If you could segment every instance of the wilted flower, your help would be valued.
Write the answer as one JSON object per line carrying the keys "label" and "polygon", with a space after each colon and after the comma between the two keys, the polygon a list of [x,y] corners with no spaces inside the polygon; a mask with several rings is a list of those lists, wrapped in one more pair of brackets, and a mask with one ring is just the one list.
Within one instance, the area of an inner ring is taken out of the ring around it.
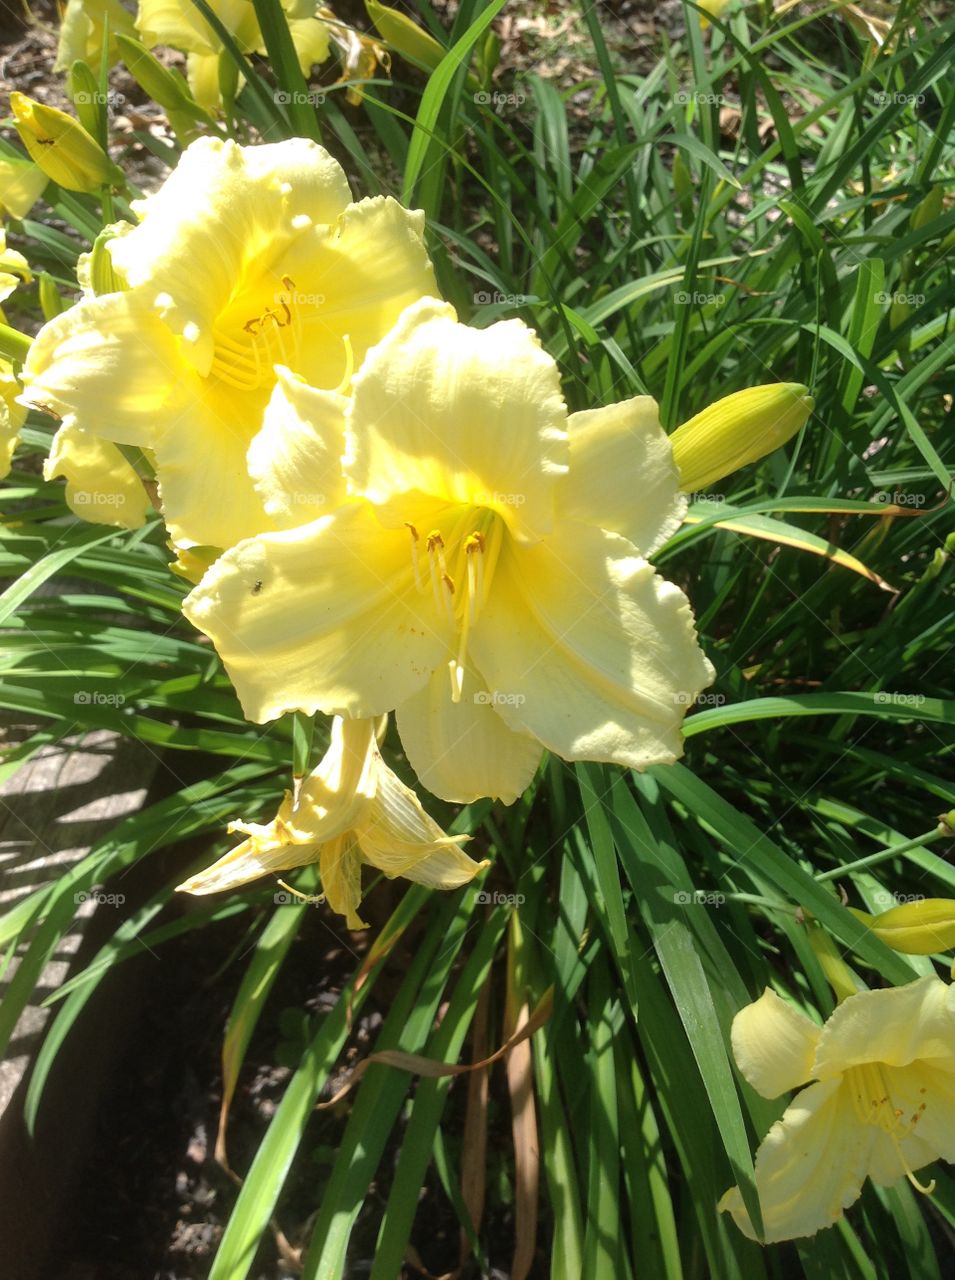
{"label": "wilted flower", "polygon": [[334,719],[330,746],[321,764],[304,782],[295,801],[287,791],[275,818],[267,826],[237,822],[229,828],[247,836],[242,843],[204,871],[177,887],[184,892],[203,894],[232,889],[269,874],[317,862],[323,893],[334,910],[345,916],[349,929],[365,927],[358,914],[361,897],[361,866],[366,863],[391,878],[398,876],[436,888],[454,889],[468,882],[488,864],[474,862],[459,846],[470,837],[446,835],[424,811],[415,794],[402,783],[383,760],[377,746],[374,721]]}

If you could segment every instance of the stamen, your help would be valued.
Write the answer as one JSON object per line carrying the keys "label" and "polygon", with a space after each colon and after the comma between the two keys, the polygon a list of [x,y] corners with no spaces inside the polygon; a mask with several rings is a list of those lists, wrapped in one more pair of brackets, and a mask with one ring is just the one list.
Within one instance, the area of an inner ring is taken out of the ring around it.
{"label": "stamen", "polygon": [[908,1125],[903,1123],[904,1111],[893,1105],[890,1092],[881,1067],[878,1063],[859,1064],[850,1070],[853,1102],[857,1116],[865,1123],[876,1125],[887,1135],[892,1143],[904,1174],[914,1188],[923,1194],[930,1195],[935,1191],[936,1183],[934,1179],[926,1186],[919,1182],[902,1150],[901,1142],[913,1132],[927,1106],[923,1101],[909,1119]]}
{"label": "stamen", "polygon": [[404,522],[411,535],[411,556],[414,575],[415,585],[419,593],[423,593],[425,589],[421,576],[419,563],[418,550],[419,536],[417,530],[414,525],[408,522]]}
{"label": "stamen", "polygon": [[337,394],[347,394],[348,389],[353,377],[355,364],[353,347],[349,335],[342,335],[342,340],[345,350],[345,355],[346,365],[344,374],[338,386],[334,389]]}

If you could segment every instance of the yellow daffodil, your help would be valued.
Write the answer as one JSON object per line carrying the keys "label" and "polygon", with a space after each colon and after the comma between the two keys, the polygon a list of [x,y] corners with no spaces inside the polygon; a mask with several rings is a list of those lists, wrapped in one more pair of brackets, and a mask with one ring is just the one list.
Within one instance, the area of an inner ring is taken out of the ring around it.
{"label": "yellow daffodil", "polygon": [[349,929],[365,927],[358,914],[361,897],[361,868],[364,863],[393,878],[398,876],[436,888],[453,889],[469,882],[487,863],[473,861],[459,846],[470,837],[447,835],[424,811],[416,795],[400,781],[379,754],[373,720],[333,720],[330,747],[318,768],[304,780],[296,800],[287,791],[275,818],[267,825],[235,823],[229,828],[247,836],[243,842],[203,872],[177,887],[184,892],[203,894],[236,888],[262,876],[318,862],[323,893],[333,909],[345,916]]}
{"label": "yellow daffodil", "polygon": [[[367,718],[398,707],[398,727],[409,758],[424,785],[446,799],[465,801],[487,794],[512,802],[531,780],[545,746],[564,758],[614,761],[640,769],[681,755],[683,713],[714,673],[697,643],[689,602],[678,588],[658,577],[645,558],[681,523],[686,502],[654,402],[645,397],[568,417],[555,362],[543,351],[535,334],[517,319],[478,330],[459,324],[451,306],[427,298],[408,308],[392,332],[372,350],[354,380],[344,464],[350,499],[304,526],[247,540],[219,559],[184,605],[187,616],[216,642],[249,717],[261,723],[294,708]],[[296,482],[321,493],[327,471],[321,459],[315,483]]]}
{"label": "yellow daffodil", "polygon": [[683,489],[690,493],[717,482],[742,467],[760,459],[779,448],[805,425],[815,404],[806,387],[799,384],[779,383],[747,388],[714,402],[673,432],[670,441]]}
{"label": "yellow daffodil", "polygon": [[[754,1166],[767,1243],[812,1235],[838,1221],[860,1194],[866,1177],[886,1187],[906,1176],[920,1191],[931,1192],[916,1179],[915,1172],[938,1158],[955,1161],[955,988],[930,975],[898,988],[859,992],[839,1004],[823,1028],[767,989],[759,1000],[738,1012],[732,1027],[733,1052],[741,1071],[758,1093],[770,1098],[813,1081],[798,1094],[761,1144]],[[719,1205],[751,1239],[756,1237],[737,1188],[725,1194]]]}
{"label": "yellow daffodil", "polygon": [[9,474],[12,464],[13,455],[19,440],[19,433],[26,416],[26,409],[16,402],[20,387],[13,373],[13,367],[8,361],[0,359],[0,480]]}
{"label": "yellow daffodil", "polygon": [[76,60],[84,60],[97,69],[100,65],[105,31],[108,23],[110,38],[108,57],[111,66],[117,59],[117,51],[114,37],[120,33],[130,35],[134,33],[134,19],[118,0],[68,0],[63,12],[54,71],[67,72]]}
{"label": "yellow daffodil", "polygon": [[[107,258],[118,290],[85,299],[41,328],[24,367],[25,400],[107,440],[154,449],[166,523],[176,543],[226,547],[249,534],[284,525],[271,520],[256,493],[246,458],[274,393],[285,402],[288,387],[303,379],[314,387],[347,387],[352,367],[390,328],[406,305],[435,287],[422,236],[424,218],[381,196],[352,203],[344,171],[324,149],[304,138],[256,148],[204,137],[193,144],[160,190],[136,206],[140,225],[121,224],[97,252]],[[267,494],[272,492],[265,461],[258,469]]]}
{"label": "yellow daffodil", "polygon": [[45,189],[50,179],[32,160],[4,155],[0,159],[0,216],[8,215],[18,219],[25,218]]}

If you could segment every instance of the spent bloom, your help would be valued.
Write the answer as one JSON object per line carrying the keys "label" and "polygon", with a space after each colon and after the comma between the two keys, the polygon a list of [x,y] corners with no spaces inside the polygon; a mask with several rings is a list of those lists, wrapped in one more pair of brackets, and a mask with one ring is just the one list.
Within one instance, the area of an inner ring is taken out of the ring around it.
{"label": "spent bloom", "polygon": [[283,397],[283,379],[347,390],[353,366],[389,329],[407,304],[434,289],[433,273],[422,239],[424,218],[381,196],[352,203],[344,171],[322,147],[302,139],[244,149],[231,141],[203,138],[192,144],[158,192],[135,205],[139,224],[120,223],[99,251],[108,258],[108,290],[94,295],[90,256],[85,265],[86,298],[41,328],[23,368],[24,400],[106,440],[153,450],[166,522],[176,543],[223,547],[272,525],[248,469],[247,453],[263,426],[273,393]]}
{"label": "spent bloom", "polygon": [[203,894],[232,889],[269,874],[317,862],[323,892],[332,909],[345,916],[349,929],[365,927],[358,914],[361,897],[361,867],[367,864],[391,878],[399,876],[434,888],[453,889],[467,883],[488,864],[473,861],[459,846],[470,837],[447,835],[425,812],[415,794],[400,781],[379,754],[373,720],[336,720],[332,724],[330,746],[320,765],[304,781],[295,800],[287,791],[275,818],[266,825],[235,823],[229,829],[246,835],[244,841],[204,871],[177,887],[184,892]]}
{"label": "spent bloom", "polygon": [[[555,364],[523,322],[512,319],[479,331],[459,323],[451,306],[426,298],[408,308],[394,329],[372,350],[354,379],[342,467],[348,499],[306,524],[245,540],[218,560],[183,606],[188,617],[215,641],[249,718],[262,723],[292,709],[363,718],[395,709],[404,749],[423,784],[445,800],[466,801],[489,794],[511,802],[531,782],[544,746],[567,760],[594,759],[643,768],[681,755],[683,713],[714,673],[698,645],[689,603],[681,590],[658,576],[645,558],[679,526],[687,504],[655,404],[645,397],[568,417]],[[289,461],[305,491],[324,487],[332,448]],[[299,403],[299,428],[285,435],[298,443],[320,434],[308,429],[309,406]],[[274,470],[279,470],[282,444],[276,435]]]}
{"label": "spent bloom", "polygon": [[[843,1000],[822,1028],[767,988],[761,998],[737,1013],[732,1030],[733,1053],[742,1073],[757,1091],[769,1099],[805,1084],[760,1145],[755,1164],[756,1184],[763,1218],[765,1243],[809,1236],[835,1223],[859,1196],[866,1178],[887,1187],[906,1176],[919,1191],[931,1192],[916,1179],[915,1172],[939,1158],[955,1161],[955,988],[931,975],[897,988],[859,992]],[[732,1188],[719,1203],[750,1238],[757,1239],[738,1189]]]}

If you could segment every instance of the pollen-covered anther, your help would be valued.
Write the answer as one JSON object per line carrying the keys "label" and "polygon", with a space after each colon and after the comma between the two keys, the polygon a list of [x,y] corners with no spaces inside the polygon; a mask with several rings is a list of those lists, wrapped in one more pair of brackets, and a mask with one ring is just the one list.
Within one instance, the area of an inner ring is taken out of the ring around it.
{"label": "pollen-covered anther", "polygon": [[294,307],[295,283],[288,275],[280,279],[285,291],[276,293],[273,304],[243,322],[240,333],[246,338],[238,337],[217,326],[214,331],[215,347],[211,373],[222,381],[240,390],[252,390],[268,384],[274,379],[274,366],[279,363],[294,365],[299,347],[301,325]]}

